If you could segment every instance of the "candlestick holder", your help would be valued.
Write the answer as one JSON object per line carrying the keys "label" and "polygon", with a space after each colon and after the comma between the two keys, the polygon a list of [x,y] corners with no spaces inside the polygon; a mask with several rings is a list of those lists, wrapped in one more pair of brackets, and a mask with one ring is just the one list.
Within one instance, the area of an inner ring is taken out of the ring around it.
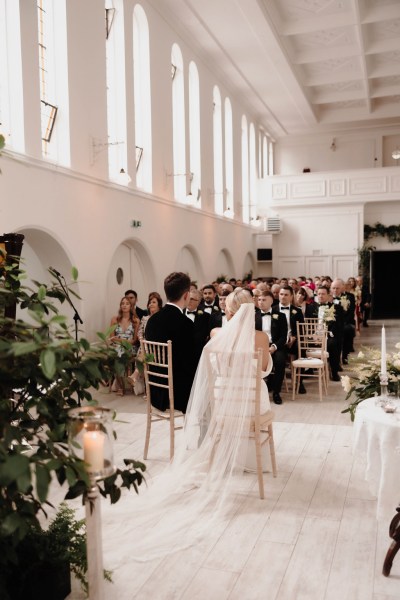
{"label": "candlestick holder", "polygon": [[86,516],[89,600],[104,600],[103,577],[102,540],[101,531],[101,517],[98,486],[97,481],[113,474],[116,470],[113,459],[113,441],[112,414],[110,409],[87,406],[69,410],[69,444],[70,454],[85,461],[90,481],[90,486],[85,504]]}
{"label": "candlestick holder", "polygon": [[388,377],[387,373],[382,373],[382,371],[379,375],[380,379],[380,386],[381,390],[380,397],[381,395],[381,400],[386,401],[388,398]]}

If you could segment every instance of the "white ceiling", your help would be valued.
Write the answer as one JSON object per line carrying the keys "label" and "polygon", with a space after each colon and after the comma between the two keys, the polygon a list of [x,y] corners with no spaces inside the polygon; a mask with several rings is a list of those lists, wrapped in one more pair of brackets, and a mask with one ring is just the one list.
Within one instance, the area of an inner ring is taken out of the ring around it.
{"label": "white ceiling", "polygon": [[166,16],[168,20],[214,69],[232,92],[249,102],[259,120],[275,138],[293,135],[375,126],[400,125],[400,0],[151,0],[154,7]]}

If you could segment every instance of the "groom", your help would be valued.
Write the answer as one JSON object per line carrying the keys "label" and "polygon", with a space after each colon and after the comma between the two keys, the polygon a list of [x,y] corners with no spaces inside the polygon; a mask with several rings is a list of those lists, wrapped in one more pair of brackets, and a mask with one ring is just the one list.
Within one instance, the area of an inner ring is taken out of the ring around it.
{"label": "groom", "polygon": [[[166,305],[149,319],[146,327],[145,334],[146,339],[150,341],[163,342],[172,341],[173,383],[175,408],[185,413],[197,365],[194,335],[194,323],[184,315],[188,302],[190,286],[190,278],[182,272],[174,272],[167,276],[164,282],[164,289],[167,299]],[[153,386],[151,396],[153,406],[163,411],[169,408],[168,391],[164,389]]]}

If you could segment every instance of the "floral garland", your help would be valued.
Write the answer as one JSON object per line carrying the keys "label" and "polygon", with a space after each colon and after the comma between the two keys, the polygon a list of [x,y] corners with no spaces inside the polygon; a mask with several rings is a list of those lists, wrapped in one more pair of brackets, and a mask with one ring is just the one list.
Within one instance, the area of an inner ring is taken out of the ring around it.
{"label": "floral garland", "polygon": [[390,243],[400,243],[400,225],[391,225],[387,227],[378,221],[374,226],[364,225],[364,239],[366,243],[369,240],[374,236],[387,237]]}
{"label": "floral garland", "polygon": [[[341,380],[344,391],[347,393],[346,400],[352,397],[356,397],[342,413],[350,412],[351,420],[353,421],[358,404],[364,400],[371,397],[380,395],[381,387],[380,381],[381,359],[381,351],[367,347],[363,347],[357,356],[349,359],[349,365],[348,369],[354,374],[350,376],[342,376]],[[397,393],[400,383],[400,341],[395,346],[399,351],[391,354],[387,353],[388,392]]]}

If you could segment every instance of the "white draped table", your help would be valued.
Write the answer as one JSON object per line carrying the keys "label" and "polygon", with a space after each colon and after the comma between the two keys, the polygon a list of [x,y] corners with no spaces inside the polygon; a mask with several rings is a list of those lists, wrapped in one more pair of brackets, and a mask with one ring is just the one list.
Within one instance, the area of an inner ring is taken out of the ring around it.
{"label": "white draped table", "polygon": [[369,484],[371,493],[377,497],[377,519],[391,520],[400,501],[400,403],[397,399],[397,410],[393,413],[387,413],[375,402],[380,399],[375,397],[364,401],[358,406],[355,417],[353,436],[353,452],[363,454],[367,459],[365,477]]}

